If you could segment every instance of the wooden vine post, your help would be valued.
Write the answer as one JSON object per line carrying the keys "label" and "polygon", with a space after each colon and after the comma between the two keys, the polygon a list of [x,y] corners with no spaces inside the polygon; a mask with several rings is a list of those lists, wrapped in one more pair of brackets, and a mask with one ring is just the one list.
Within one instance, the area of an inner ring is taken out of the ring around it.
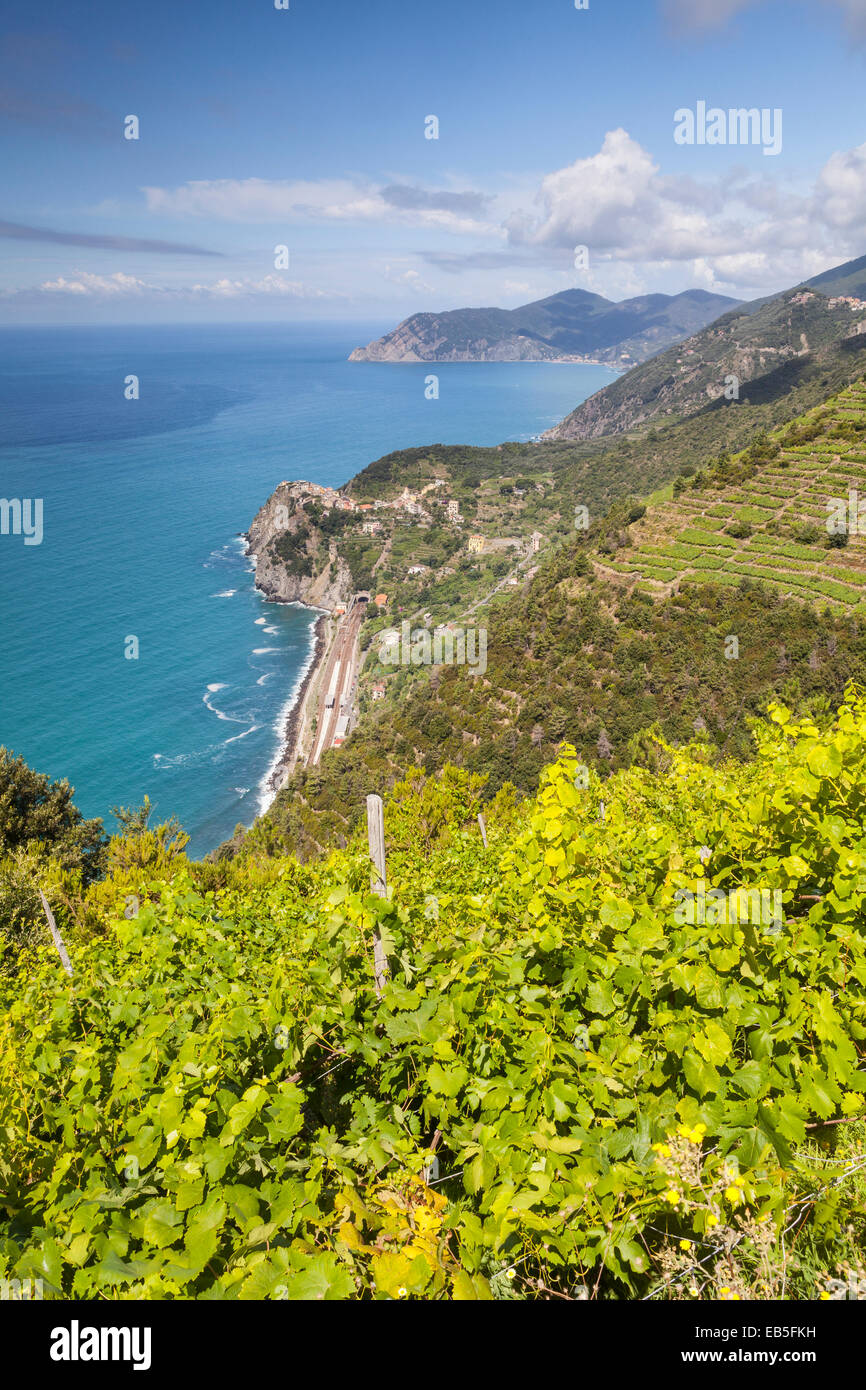
{"label": "wooden vine post", "polygon": [[40,888],[39,894],[48,922],[50,930],[64,969],[68,976],[73,976],[73,968],[64,942],[58,929],[52,911],[44,894]]}
{"label": "wooden vine post", "polygon": [[481,834],[484,847],[486,850],[488,842],[485,822],[483,814],[479,813],[477,818],[481,833]]}
{"label": "wooden vine post", "polygon": [[[372,892],[381,897],[387,897],[386,861],[385,850],[384,815],[382,798],[376,794],[368,794],[367,799],[367,817],[369,853],[372,865],[371,884]],[[374,964],[376,996],[381,999],[383,990],[387,977],[387,962],[378,927],[374,928]]]}

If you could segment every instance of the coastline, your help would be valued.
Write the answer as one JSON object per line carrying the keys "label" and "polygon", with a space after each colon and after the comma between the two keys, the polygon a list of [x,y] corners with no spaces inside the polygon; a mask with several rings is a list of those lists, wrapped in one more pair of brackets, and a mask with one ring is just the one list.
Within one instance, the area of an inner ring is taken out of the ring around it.
{"label": "coastline", "polygon": [[260,802],[258,815],[265,814],[292,771],[297,757],[299,743],[304,724],[304,715],[307,698],[320,670],[328,648],[327,627],[330,614],[319,609],[319,615],[312,627],[314,641],[310,655],[299,680],[289,699],[281,734],[281,745],[274,761],[260,784]]}
{"label": "coastline", "polygon": [[550,358],[500,359],[489,357],[467,358],[410,358],[406,357],[372,358],[358,358],[351,356],[346,360],[356,363],[379,365],[472,365],[492,363],[503,366],[550,365],[588,365],[605,368],[623,374],[628,372],[641,363],[633,363],[626,365],[585,358],[563,357]]}
{"label": "coastline", "polygon": [[[267,770],[258,782],[258,817],[266,813],[302,758],[310,756],[310,697],[318,690],[323,668],[342,629],[341,620],[335,620],[333,608],[348,599],[343,592],[350,576],[338,556],[337,576],[327,583],[312,585],[297,577],[285,585],[268,564],[260,582],[258,560],[270,543],[276,528],[271,514],[275,498],[283,489],[300,485],[284,482],[279,485],[257,513],[250,531],[238,533],[244,544],[246,557],[251,561],[255,587],[266,602],[291,603],[318,615],[311,625],[313,637],[309,656],[273,726],[279,737],[278,748]],[[500,359],[488,357],[450,359],[453,365],[476,365],[490,363],[503,366],[585,365],[604,369],[614,374],[626,372],[631,368],[594,359],[566,356],[556,357]],[[414,366],[449,363],[449,359],[359,359],[350,356],[349,360]],[[311,588],[326,607],[285,595],[303,592],[309,598]],[[356,646],[357,677],[365,656]],[[540,443],[547,431],[527,437],[527,442]],[[349,488],[354,480],[350,478],[343,488]],[[332,567],[330,559],[324,579]]]}

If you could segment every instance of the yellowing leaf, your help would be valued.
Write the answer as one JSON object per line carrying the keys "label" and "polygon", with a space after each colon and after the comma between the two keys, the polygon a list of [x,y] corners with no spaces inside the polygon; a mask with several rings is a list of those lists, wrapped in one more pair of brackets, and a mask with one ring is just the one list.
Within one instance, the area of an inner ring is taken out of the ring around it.
{"label": "yellowing leaf", "polygon": [[461,1269],[454,1276],[452,1282],[452,1300],[457,1301],[491,1301],[493,1297],[488,1281],[481,1275],[470,1276],[466,1271]]}

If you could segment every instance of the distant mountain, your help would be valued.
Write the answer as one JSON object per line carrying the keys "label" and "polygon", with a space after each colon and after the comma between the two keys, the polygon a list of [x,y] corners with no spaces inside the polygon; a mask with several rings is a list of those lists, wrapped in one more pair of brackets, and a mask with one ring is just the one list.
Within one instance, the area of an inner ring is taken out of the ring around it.
{"label": "distant mountain", "polygon": [[650,294],[615,303],[599,295],[574,288],[512,310],[490,308],[466,309],[413,315],[388,334],[351,353],[349,361],[398,362],[517,361],[591,361],[624,368],[640,363],[705,326],[740,301],[695,289],[675,295]]}
{"label": "distant mountain", "polygon": [[866,290],[866,257],[834,269],[781,295],[738,306],[686,340],[638,366],[591,397],[544,437],[553,440],[586,440],[628,431],[655,421],[672,421],[727,403],[726,390],[732,394],[731,403],[771,401],[797,388],[807,375],[820,375],[841,385],[862,370],[859,361],[866,343],[866,309],[834,301],[839,294],[859,298],[855,288],[861,283]]}

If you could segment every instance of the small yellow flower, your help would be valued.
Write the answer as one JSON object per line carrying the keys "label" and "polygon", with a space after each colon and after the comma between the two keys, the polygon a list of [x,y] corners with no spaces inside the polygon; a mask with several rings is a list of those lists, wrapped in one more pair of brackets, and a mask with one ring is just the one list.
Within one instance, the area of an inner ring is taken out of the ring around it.
{"label": "small yellow flower", "polygon": [[823,1291],[820,1295],[820,1301],[826,1301],[831,1299],[831,1294],[827,1291]]}
{"label": "small yellow flower", "polygon": [[658,1143],[652,1146],[653,1150],[662,1157],[670,1157],[672,1152],[669,1145],[662,1143]]}
{"label": "small yellow flower", "polygon": [[397,1290],[397,1298],[403,1298],[407,1297],[408,1292],[405,1286],[400,1286]]}
{"label": "small yellow flower", "polygon": [[681,1250],[687,1251],[691,1250],[692,1246],[692,1242],[687,1239],[683,1239],[678,1243]]}
{"label": "small yellow flower", "polygon": [[706,1126],[701,1123],[692,1127],[683,1124],[679,1126],[677,1132],[680,1136],[693,1144],[700,1144],[705,1136],[706,1130]]}
{"label": "small yellow flower", "polygon": [[710,1214],[707,1219],[706,1226],[710,1228],[717,1226],[719,1223],[719,1217],[715,1215]]}
{"label": "small yellow flower", "polygon": [[679,1191],[674,1188],[670,1188],[664,1195],[666,1201],[672,1205],[677,1205],[681,1199]]}
{"label": "small yellow flower", "polygon": [[741,1193],[738,1186],[730,1185],[725,1190],[725,1198],[730,1204],[736,1206],[741,1200]]}

